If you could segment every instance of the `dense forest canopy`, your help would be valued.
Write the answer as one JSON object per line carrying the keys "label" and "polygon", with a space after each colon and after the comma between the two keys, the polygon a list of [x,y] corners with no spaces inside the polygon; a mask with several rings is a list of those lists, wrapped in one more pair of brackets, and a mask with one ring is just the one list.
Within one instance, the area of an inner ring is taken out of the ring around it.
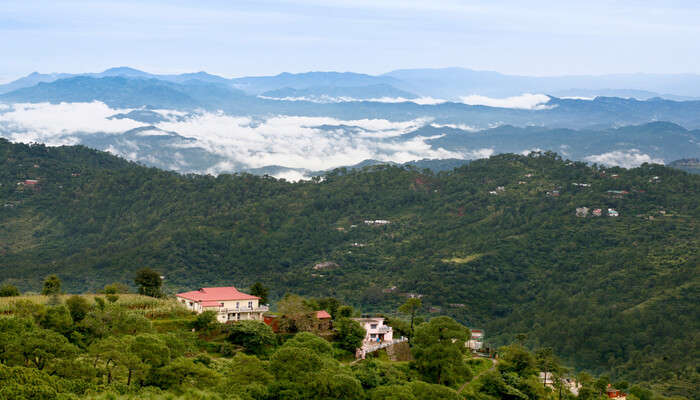
{"label": "dense forest canopy", "polygon": [[[528,332],[527,346],[549,346],[575,367],[641,381],[651,381],[671,394],[698,392],[699,272],[700,177],[654,164],[633,169],[607,168],[563,160],[554,153],[505,154],[474,162],[451,171],[436,173],[404,167],[375,166],[359,171],[338,169],[321,178],[296,183],[245,174],[212,176],[182,175],[137,165],[88,148],[14,144],[0,139],[0,283],[10,283],[25,291],[39,291],[46,275],[57,274],[68,292],[92,291],[114,281],[132,284],[133,273],[146,265],[165,275],[165,292],[224,284],[247,287],[258,280],[270,288],[273,301],[289,291],[312,296],[334,296],[367,312],[394,311],[410,292],[422,295],[424,313],[437,312],[449,315],[468,326],[485,328],[488,341],[498,345],[511,342],[517,333]],[[620,213],[618,217],[609,216],[609,208]]]}

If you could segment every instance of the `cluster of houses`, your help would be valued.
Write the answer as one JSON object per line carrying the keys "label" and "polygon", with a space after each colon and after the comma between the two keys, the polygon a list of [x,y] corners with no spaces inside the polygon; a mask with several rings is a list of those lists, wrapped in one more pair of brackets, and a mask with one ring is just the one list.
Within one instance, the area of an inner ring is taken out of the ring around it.
{"label": "cluster of houses", "polygon": [[[255,296],[241,292],[232,286],[229,287],[209,287],[177,294],[176,299],[188,309],[197,313],[201,313],[205,311],[215,311],[216,319],[221,323],[227,323],[244,320],[255,320],[267,323],[275,332],[279,331],[280,316],[270,315],[265,315],[269,310],[269,306],[260,304],[260,297]],[[366,336],[356,354],[357,358],[364,358],[367,353],[408,340],[404,338],[394,339],[393,330],[382,317],[352,318],[362,325],[366,332]],[[329,332],[332,328],[332,317],[325,309],[314,312],[314,329],[320,332]]]}
{"label": "cluster of houses", "polygon": [[[597,217],[601,217],[603,214],[603,209],[599,208],[592,209],[592,210],[587,207],[580,207],[576,209],[576,216],[581,218],[585,218],[589,216],[590,211],[590,216]],[[619,212],[612,208],[607,208],[607,217],[619,217]]]}

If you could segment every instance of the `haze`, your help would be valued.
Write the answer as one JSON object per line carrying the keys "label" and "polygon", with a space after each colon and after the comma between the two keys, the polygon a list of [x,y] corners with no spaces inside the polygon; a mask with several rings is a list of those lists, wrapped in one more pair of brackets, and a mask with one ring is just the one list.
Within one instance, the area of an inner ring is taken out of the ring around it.
{"label": "haze", "polygon": [[96,71],[117,65],[127,65],[153,72],[170,73],[203,70],[229,77],[315,70],[337,70],[377,74],[400,68],[457,66],[512,74],[557,75],[643,72],[652,73],[700,73],[700,36],[700,5],[693,1],[590,1],[583,3],[548,1],[521,2],[459,1],[277,1],[219,1],[197,2],[173,1],[46,1],[4,0],[0,6],[0,52],[3,56],[0,81],[6,82],[31,72]]}

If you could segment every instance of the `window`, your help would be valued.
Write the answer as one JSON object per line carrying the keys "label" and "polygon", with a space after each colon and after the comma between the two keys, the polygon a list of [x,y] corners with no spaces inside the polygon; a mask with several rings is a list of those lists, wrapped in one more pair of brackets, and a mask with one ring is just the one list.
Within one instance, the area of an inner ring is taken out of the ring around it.
{"label": "window", "polygon": [[251,309],[253,308],[253,303],[254,302],[250,301],[248,303],[248,308],[252,308]]}
{"label": "window", "polygon": [[376,337],[376,334],[370,334],[370,338],[373,339],[377,338]]}
{"label": "window", "polygon": [[371,324],[370,327],[370,329],[377,329],[377,324]]}
{"label": "window", "polygon": [[239,302],[236,302],[236,309],[240,308],[239,307]]}

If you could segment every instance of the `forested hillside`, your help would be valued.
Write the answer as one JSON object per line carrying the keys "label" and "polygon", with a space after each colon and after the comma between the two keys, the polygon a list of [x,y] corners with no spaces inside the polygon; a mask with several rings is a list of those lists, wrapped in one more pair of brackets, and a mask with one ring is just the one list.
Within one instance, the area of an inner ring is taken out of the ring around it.
{"label": "forested hillside", "polygon": [[[654,164],[633,169],[603,168],[562,160],[551,152],[526,156],[508,154],[476,161],[452,171],[439,173],[379,165],[360,171],[337,170],[315,181],[294,183],[251,175],[185,176],[137,165],[87,148],[13,144],[0,139],[0,283],[12,283],[24,290],[38,291],[46,274],[57,274],[70,292],[93,290],[115,281],[130,283],[136,270],[146,265],[163,273],[168,291],[225,284],[246,287],[258,280],[271,287],[275,299],[289,291],[314,296],[335,296],[366,311],[392,311],[411,293],[423,294],[424,312],[440,311],[470,326],[485,328],[488,340],[496,344],[510,342],[516,333],[527,332],[529,346],[551,346],[573,366],[638,381],[650,381],[667,394],[693,395],[700,387],[697,373],[699,321],[700,177]],[[389,224],[365,224],[365,220],[388,220]],[[618,217],[609,216],[608,208],[620,212]],[[602,216],[593,216],[595,209],[602,209]]]}

